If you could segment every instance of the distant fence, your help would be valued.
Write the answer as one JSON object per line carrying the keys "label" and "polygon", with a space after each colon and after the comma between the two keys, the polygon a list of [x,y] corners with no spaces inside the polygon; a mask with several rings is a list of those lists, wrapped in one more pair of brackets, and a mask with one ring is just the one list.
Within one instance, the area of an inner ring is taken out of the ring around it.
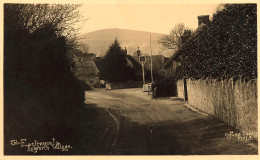
{"label": "distant fence", "polygon": [[[256,139],[257,139],[258,114],[257,103],[257,80],[251,80],[247,82],[240,80],[234,82],[232,78],[228,80],[217,81],[215,80],[192,80],[188,79],[187,84],[188,102],[195,107],[202,111],[212,115],[224,122],[238,129],[241,133],[245,135],[249,135]],[[183,80],[179,80],[177,83],[178,97],[183,98],[184,93],[183,86]]]}
{"label": "distant fence", "polygon": [[110,90],[117,89],[132,88],[137,88],[142,87],[143,83],[142,81],[129,81],[125,82],[119,82],[107,83],[106,85],[106,89]]}

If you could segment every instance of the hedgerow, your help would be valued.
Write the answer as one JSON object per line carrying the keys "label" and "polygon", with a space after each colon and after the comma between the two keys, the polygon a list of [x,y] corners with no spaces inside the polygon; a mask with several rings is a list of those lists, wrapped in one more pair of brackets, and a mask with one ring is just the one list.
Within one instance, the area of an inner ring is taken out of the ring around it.
{"label": "hedgerow", "polygon": [[253,79],[257,77],[257,8],[256,4],[226,4],[222,10],[213,15],[213,20],[207,25],[198,28],[197,30],[183,46],[181,50],[183,59],[183,68],[178,72],[182,72],[183,76],[196,79],[207,78],[212,78],[216,79],[220,78],[241,77],[248,79]]}

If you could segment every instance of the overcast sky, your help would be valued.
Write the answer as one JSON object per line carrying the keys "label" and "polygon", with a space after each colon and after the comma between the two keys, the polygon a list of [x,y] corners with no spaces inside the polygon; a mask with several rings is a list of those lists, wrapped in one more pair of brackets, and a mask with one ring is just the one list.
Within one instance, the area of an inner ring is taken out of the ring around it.
{"label": "overcast sky", "polygon": [[211,16],[215,13],[217,8],[218,8],[218,4],[171,4],[163,3],[165,4],[135,3],[128,4],[124,3],[109,3],[105,4],[99,3],[88,3],[90,4],[85,4],[79,9],[81,14],[88,19],[81,30],[81,33],[85,33],[102,29],[111,28],[116,28],[136,30],[147,31],[168,34],[175,24],[180,23],[184,23],[188,27],[192,29],[197,29],[198,23],[197,16],[201,15],[205,15],[209,14]]}

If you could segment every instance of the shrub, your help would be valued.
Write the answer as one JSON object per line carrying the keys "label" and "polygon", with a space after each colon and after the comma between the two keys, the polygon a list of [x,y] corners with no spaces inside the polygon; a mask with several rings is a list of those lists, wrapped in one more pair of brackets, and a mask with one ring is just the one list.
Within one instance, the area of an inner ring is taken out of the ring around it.
{"label": "shrub", "polygon": [[181,51],[184,58],[184,63],[182,76],[198,79],[203,78],[227,78],[240,76],[252,79],[257,77],[257,19],[256,4],[226,4],[223,10],[219,11],[213,16],[213,20],[207,25],[199,28],[192,36],[190,40],[182,47]]}
{"label": "shrub", "polygon": [[[23,20],[17,21],[19,15],[28,16],[20,8],[26,8],[27,5],[9,4],[5,5],[4,42],[4,117],[5,154],[11,152],[7,149],[11,139],[25,138],[28,139],[44,139],[48,140],[57,137],[62,141],[74,136],[73,131],[73,119],[75,111],[81,109],[84,102],[84,92],[79,82],[74,76],[71,70],[69,54],[72,50],[70,49],[71,45],[68,38],[60,35],[57,26],[47,23],[41,25],[33,30],[22,26],[24,24],[16,24]],[[16,20],[9,21],[12,18]],[[16,14],[11,14],[15,12]]]}
{"label": "shrub", "polygon": [[173,78],[161,78],[156,81],[157,92],[157,96],[159,97],[176,96],[177,96],[177,86],[176,82],[178,82]]}

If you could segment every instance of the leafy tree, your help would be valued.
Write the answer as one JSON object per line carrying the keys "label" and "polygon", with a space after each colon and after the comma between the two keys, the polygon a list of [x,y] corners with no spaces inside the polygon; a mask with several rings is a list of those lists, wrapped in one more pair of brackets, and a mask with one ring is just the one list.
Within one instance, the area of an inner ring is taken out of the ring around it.
{"label": "leafy tree", "polygon": [[100,78],[105,80],[109,82],[121,82],[126,81],[132,79],[134,79],[135,76],[134,75],[135,73],[133,68],[129,65],[129,61],[123,51],[120,45],[117,40],[116,38],[113,43],[110,46],[104,58],[102,60],[101,58],[100,67]]}
{"label": "leafy tree", "polygon": [[222,10],[213,15],[213,20],[207,25],[198,29],[190,41],[187,42],[181,49],[182,56],[184,56],[183,61],[185,62],[182,69],[180,69],[179,73],[191,78],[199,79],[202,78],[211,78],[215,79],[235,77],[242,77],[246,79],[252,79],[257,77],[257,8],[256,4],[226,4]]}

